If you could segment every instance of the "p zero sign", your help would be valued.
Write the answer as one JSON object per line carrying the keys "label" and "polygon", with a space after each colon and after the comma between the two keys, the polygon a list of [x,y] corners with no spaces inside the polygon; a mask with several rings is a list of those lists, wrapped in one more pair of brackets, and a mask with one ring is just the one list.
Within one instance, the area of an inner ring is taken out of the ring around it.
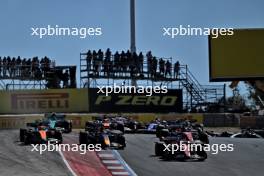
{"label": "p zero sign", "polygon": [[134,112],[162,113],[175,112],[182,112],[182,90],[170,90],[165,94],[159,93],[161,94],[154,94],[151,96],[147,96],[144,94],[116,94],[112,93],[107,96],[101,93],[97,93],[99,89],[91,88],[89,91],[89,98],[90,112],[105,113]]}

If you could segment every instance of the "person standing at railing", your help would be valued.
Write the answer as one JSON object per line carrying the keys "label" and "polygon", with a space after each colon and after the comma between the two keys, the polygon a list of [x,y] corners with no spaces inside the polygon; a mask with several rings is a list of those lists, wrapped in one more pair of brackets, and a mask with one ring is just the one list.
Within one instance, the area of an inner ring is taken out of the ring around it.
{"label": "person standing at railing", "polygon": [[8,72],[10,78],[11,72],[11,68],[10,70],[11,66],[11,59],[9,55],[6,60],[6,69]]}
{"label": "person standing at railing", "polygon": [[111,60],[111,56],[112,54],[110,49],[108,48],[105,53],[105,58],[110,61]]}
{"label": "person standing at railing", "polygon": [[153,57],[152,61],[151,70],[151,77],[154,78],[156,77],[157,69],[157,62],[158,62],[156,57]]}
{"label": "person standing at railing", "polygon": [[174,78],[177,79],[178,79],[179,74],[180,70],[180,64],[178,60],[174,65]]}
{"label": "person standing at railing", "polygon": [[103,61],[104,57],[104,54],[101,50],[100,48],[98,51],[98,66],[97,73],[100,74]]}
{"label": "person standing at railing", "polygon": [[159,60],[159,71],[161,76],[164,76],[164,74],[165,62],[161,57]]}
{"label": "person standing at railing", "polygon": [[167,60],[165,65],[166,69],[165,72],[165,76],[166,78],[168,74],[171,78],[171,69],[172,65],[170,61]]}
{"label": "person standing at railing", "polygon": [[92,54],[91,50],[87,50],[89,51],[86,53],[86,63],[87,71],[90,71],[91,67],[92,60],[93,56],[92,58]]}
{"label": "person standing at railing", "polygon": [[10,64],[10,77],[14,77],[16,72],[16,59],[17,58],[13,57]]}
{"label": "person standing at railing", "polygon": [[119,73],[120,73],[121,69],[121,65],[120,54],[119,55],[118,50],[114,55],[114,62],[113,66],[114,68],[114,72]]}
{"label": "person standing at railing", "polygon": [[151,51],[150,51],[146,54],[147,60],[147,71],[148,79],[152,74],[152,61],[153,57]]}
{"label": "person standing at railing", "polygon": [[7,76],[6,75],[7,65],[7,61],[6,57],[4,57],[2,62],[3,72],[3,77]]}
{"label": "person standing at railing", "polygon": [[2,77],[2,58],[0,56],[0,77]]}
{"label": "person standing at railing", "polygon": [[97,67],[97,52],[94,50],[93,49],[92,58],[93,72],[96,73]]}
{"label": "person standing at railing", "polygon": [[120,57],[120,65],[122,68],[122,73],[123,73],[127,71],[126,60],[126,53],[123,51],[122,50]]}
{"label": "person standing at railing", "polygon": [[22,61],[19,55],[18,58],[16,60],[16,72],[17,72],[16,74],[19,78],[21,75],[21,63]]}
{"label": "person standing at railing", "polygon": [[143,73],[143,67],[144,61],[144,57],[142,53],[143,52],[140,52],[138,57],[139,67],[139,72],[142,73]]}

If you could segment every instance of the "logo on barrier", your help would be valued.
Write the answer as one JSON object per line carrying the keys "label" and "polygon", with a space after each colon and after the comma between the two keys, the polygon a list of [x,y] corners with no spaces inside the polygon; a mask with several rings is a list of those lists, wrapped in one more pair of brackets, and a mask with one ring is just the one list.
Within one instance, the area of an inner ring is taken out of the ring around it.
{"label": "logo on barrier", "polygon": [[147,112],[151,112],[151,113],[155,112],[160,113],[177,112],[181,112],[183,104],[182,101],[182,90],[178,89],[168,89],[167,93],[154,93],[150,96],[146,96],[146,94],[135,93],[129,94],[131,93],[121,93],[117,94],[113,93],[109,94],[108,96],[103,93],[97,93],[99,89],[93,88],[89,88],[89,98],[90,112]]}
{"label": "logo on barrier", "polygon": [[69,93],[35,93],[31,94],[11,94],[11,106],[12,110],[21,110],[19,109],[25,110],[44,109],[59,109],[68,108],[69,106]]}

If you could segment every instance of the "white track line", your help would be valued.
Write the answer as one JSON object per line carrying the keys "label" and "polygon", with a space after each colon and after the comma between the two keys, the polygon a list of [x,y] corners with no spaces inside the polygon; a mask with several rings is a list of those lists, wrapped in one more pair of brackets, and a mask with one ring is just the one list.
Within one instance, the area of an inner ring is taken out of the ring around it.
{"label": "white track line", "polygon": [[113,176],[114,175],[131,175],[127,172],[111,172]]}
{"label": "white track line", "polygon": [[125,166],[130,173],[129,175],[132,174],[132,176],[137,176],[137,175],[132,169],[124,160],[118,152],[117,150],[113,150],[114,154],[116,155],[118,159],[123,165],[124,166]]}
{"label": "white track line", "polygon": [[103,160],[101,161],[105,164],[120,164],[120,161],[116,160]]}
{"label": "white track line", "polygon": [[62,158],[62,159],[69,170],[73,176],[77,176],[77,174],[73,171],[68,162],[65,158],[62,152],[60,150],[59,153]]}
{"label": "white track line", "polygon": [[107,169],[114,170],[119,170],[126,169],[122,166],[107,166]]}
{"label": "white track line", "polygon": [[113,158],[115,156],[112,154],[99,154],[97,155],[101,158]]}

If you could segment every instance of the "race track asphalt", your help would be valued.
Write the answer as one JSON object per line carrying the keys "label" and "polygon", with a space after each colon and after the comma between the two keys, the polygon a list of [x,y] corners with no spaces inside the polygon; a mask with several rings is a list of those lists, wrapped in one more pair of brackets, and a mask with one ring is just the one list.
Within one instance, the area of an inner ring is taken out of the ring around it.
{"label": "race track asphalt", "polygon": [[126,134],[127,146],[125,150],[119,152],[123,158],[132,169],[140,176],[264,176],[264,139],[247,139],[215,138],[210,138],[210,145],[215,143],[220,144],[234,144],[234,151],[230,152],[220,152],[215,155],[208,153],[208,159],[203,162],[199,162],[189,161],[185,162],[175,161],[164,161],[158,157],[155,156],[154,149],[154,143],[157,139],[155,135],[143,134]]}
{"label": "race track asphalt", "polygon": [[41,155],[37,152],[31,152],[32,146],[25,146],[18,142],[19,130],[0,130],[0,176],[69,176],[72,174],[68,170],[60,156],[58,152],[45,152]]}
{"label": "race track asphalt", "polygon": [[[234,152],[219,152],[219,154],[215,155],[209,153],[208,159],[203,162],[194,162],[164,161],[154,155],[154,142],[158,140],[154,135],[144,134],[126,134],[127,142],[127,147],[123,150],[118,151],[129,166],[140,176],[208,176],[262,176],[264,173],[264,139],[242,139],[220,138],[210,138],[210,143],[225,144],[234,144]],[[26,146],[22,145],[18,142],[19,130],[0,130],[0,176],[52,176],[69,176],[71,175],[58,152],[45,152],[41,155],[37,152],[31,152],[31,146]]]}

